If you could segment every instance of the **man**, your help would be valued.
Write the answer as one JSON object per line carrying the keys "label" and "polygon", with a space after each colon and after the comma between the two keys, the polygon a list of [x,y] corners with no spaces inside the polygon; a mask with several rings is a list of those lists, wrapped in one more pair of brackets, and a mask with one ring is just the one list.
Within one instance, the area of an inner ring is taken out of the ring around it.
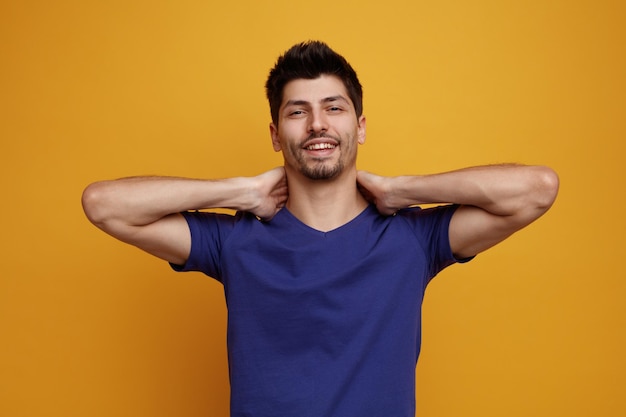
{"label": "man", "polygon": [[[283,153],[284,165],[252,178],[231,178],[215,181],[162,177],[132,178],[94,183],[84,191],[83,203],[88,219],[109,234],[170,262],[176,270],[199,270],[223,283],[228,307],[228,340],[232,416],[398,417],[415,415],[415,367],[419,352],[422,296],[430,279],[452,263],[466,260],[491,247],[538,218],[552,205],[558,190],[558,176],[547,167],[508,165],[478,167],[428,176],[383,177],[356,170],[357,147],[366,140],[366,120],[362,113],[362,89],[355,72],[345,60],[320,41],[295,45],[279,58],[266,83],[272,118],[270,132],[274,149]],[[195,211],[218,207],[238,210],[235,216]],[[413,206],[429,203],[451,203],[423,210]]]}

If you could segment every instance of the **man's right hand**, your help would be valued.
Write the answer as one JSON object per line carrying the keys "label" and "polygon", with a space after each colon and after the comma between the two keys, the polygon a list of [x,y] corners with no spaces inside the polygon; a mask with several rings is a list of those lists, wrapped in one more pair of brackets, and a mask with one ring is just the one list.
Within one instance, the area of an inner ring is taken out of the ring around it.
{"label": "man's right hand", "polygon": [[247,210],[263,220],[270,220],[286,203],[288,196],[287,179],[283,167],[278,167],[250,179],[254,182],[252,190],[255,195],[254,198],[255,203]]}

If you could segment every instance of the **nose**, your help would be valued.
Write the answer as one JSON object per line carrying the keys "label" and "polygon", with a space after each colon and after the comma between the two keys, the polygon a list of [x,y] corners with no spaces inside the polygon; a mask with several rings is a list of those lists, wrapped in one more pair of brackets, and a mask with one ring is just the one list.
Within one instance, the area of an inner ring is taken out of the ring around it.
{"label": "nose", "polygon": [[318,111],[311,111],[309,118],[309,125],[308,129],[310,133],[326,132],[328,129],[328,124],[327,117],[322,110]]}

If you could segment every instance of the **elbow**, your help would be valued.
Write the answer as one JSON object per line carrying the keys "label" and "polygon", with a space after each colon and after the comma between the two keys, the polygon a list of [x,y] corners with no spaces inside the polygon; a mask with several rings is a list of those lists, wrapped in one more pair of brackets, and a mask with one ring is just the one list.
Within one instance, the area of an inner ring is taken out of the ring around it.
{"label": "elbow", "polygon": [[546,211],[552,206],[557,196],[560,184],[558,174],[553,169],[546,166],[535,167],[535,194],[537,199],[536,203],[537,207]]}
{"label": "elbow", "polygon": [[107,217],[106,200],[106,194],[107,194],[102,182],[97,182],[91,184],[84,189],[81,200],[84,213],[91,223],[101,228],[105,225]]}

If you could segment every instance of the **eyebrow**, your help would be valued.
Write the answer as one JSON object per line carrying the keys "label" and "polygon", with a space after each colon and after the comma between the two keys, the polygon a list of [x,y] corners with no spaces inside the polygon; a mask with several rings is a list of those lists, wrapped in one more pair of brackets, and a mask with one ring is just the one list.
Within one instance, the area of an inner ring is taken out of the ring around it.
{"label": "eyebrow", "polygon": [[[331,96],[323,98],[320,102],[321,103],[325,103],[337,101],[342,101],[348,103],[350,102],[344,96],[340,95],[334,95],[336,96]],[[285,103],[284,107],[292,106],[305,105],[310,105],[310,102],[305,100],[289,100]]]}

